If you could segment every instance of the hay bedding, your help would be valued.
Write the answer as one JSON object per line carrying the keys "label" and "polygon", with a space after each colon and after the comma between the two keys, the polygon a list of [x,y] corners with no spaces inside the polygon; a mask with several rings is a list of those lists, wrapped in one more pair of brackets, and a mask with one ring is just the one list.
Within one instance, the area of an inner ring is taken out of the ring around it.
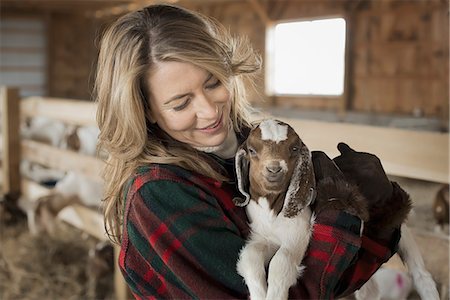
{"label": "hay bedding", "polygon": [[82,238],[83,234],[74,228],[62,222],[61,223],[54,238],[44,234],[34,237],[29,233],[25,218],[12,224],[1,224],[0,270],[0,298],[4,300],[13,299],[22,299],[26,300],[39,299],[94,299],[93,293],[88,287],[88,275],[86,271],[88,260],[88,251],[97,243],[94,239],[87,237]]}

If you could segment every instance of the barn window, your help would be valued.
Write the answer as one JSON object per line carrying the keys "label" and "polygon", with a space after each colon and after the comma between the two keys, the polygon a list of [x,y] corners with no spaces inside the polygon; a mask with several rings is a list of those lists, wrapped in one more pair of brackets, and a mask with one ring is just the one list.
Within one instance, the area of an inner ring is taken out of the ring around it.
{"label": "barn window", "polygon": [[30,19],[2,18],[0,21],[0,48],[1,52],[0,59],[0,85],[19,87],[21,96],[42,95],[46,95],[47,76],[46,72],[47,60],[47,47],[45,21],[35,19]]}
{"label": "barn window", "polygon": [[324,95],[335,96],[342,95],[344,91],[345,57],[346,23],[343,18],[329,18],[313,20],[279,23],[268,30],[266,58],[266,87],[269,95]]}

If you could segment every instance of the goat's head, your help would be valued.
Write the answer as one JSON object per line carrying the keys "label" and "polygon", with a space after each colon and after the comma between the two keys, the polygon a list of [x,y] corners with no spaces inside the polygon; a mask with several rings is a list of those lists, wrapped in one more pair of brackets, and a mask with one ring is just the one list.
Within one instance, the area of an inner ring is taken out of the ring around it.
{"label": "goat's head", "polygon": [[314,174],[310,152],[293,128],[287,124],[276,120],[265,120],[252,130],[247,139],[238,150],[236,157],[236,170],[239,189],[246,199],[235,198],[235,204],[239,206],[246,206],[252,197],[255,201],[258,197],[272,194],[285,195],[283,206],[285,216],[293,216],[313,201],[315,196],[315,183]]}

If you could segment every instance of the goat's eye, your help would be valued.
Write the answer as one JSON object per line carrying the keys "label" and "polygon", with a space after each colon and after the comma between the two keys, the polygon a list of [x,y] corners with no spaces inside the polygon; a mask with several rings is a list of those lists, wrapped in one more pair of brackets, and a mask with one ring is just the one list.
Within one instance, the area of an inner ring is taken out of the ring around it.
{"label": "goat's eye", "polygon": [[291,149],[290,157],[293,158],[298,156],[299,154],[299,149],[301,149],[297,146],[293,146]]}
{"label": "goat's eye", "polygon": [[251,157],[252,156],[256,156],[256,154],[257,154],[255,149],[251,147],[250,148],[249,146],[248,151]]}

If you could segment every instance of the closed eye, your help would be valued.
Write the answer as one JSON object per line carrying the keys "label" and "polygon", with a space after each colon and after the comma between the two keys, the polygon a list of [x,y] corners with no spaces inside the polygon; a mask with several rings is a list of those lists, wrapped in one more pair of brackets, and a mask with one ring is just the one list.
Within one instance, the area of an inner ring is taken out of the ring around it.
{"label": "closed eye", "polygon": [[180,111],[187,107],[189,104],[191,99],[189,96],[183,103],[177,106],[173,107],[173,110],[178,111]]}
{"label": "closed eye", "polygon": [[[218,79],[214,77],[212,77],[216,80],[214,81],[213,82],[206,85],[205,88],[208,89],[212,89],[216,88],[221,85],[221,81]],[[211,81],[210,79],[209,81]]]}
{"label": "closed eye", "polygon": [[255,149],[251,147],[248,147],[248,151],[251,157],[252,156],[256,156],[257,153]]}

